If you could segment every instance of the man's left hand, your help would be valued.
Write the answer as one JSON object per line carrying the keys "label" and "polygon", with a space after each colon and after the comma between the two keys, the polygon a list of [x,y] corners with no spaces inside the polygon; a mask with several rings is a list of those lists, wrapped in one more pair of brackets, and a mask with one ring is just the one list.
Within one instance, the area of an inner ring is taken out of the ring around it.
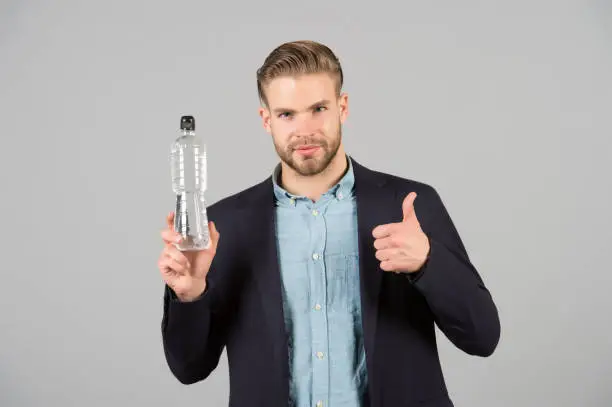
{"label": "man's left hand", "polygon": [[430,247],[429,239],[422,229],[415,213],[414,202],[417,196],[416,192],[412,192],[407,195],[402,204],[403,216],[402,222],[382,225],[377,226],[372,232],[375,239],[374,246],[376,249],[376,257],[380,262],[380,268],[385,271],[408,273],[416,272],[422,268],[427,259],[429,253]]}

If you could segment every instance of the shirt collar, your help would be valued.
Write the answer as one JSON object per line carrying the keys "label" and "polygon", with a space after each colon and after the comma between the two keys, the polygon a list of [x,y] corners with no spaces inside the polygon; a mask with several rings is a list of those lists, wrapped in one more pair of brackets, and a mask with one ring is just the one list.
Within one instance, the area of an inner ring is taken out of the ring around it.
{"label": "shirt collar", "polygon": [[[324,196],[337,198],[338,201],[349,197],[353,194],[354,180],[354,175],[352,162],[350,156],[346,155],[348,167],[346,172],[341,179],[324,194]],[[281,204],[294,206],[296,201],[308,199],[307,197],[293,194],[290,193],[280,186],[278,182],[281,170],[281,164],[279,163],[275,168],[273,172],[272,177],[274,192],[277,204]]]}

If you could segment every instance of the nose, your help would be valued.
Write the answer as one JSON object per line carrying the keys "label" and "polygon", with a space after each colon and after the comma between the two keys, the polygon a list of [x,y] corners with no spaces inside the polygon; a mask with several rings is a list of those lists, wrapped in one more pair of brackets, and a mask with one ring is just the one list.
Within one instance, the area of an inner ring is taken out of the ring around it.
{"label": "nose", "polygon": [[304,114],[299,117],[295,122],[296,125],[295,130],[295,135],[308,136],[314,134],[321,126],[321,120],[315,116],[311,114]]}

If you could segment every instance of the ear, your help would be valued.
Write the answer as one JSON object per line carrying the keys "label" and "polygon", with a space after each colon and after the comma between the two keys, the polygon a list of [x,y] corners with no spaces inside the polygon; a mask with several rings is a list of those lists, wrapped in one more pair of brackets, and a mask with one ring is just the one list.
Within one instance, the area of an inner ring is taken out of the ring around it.
{"label": "ear", "polygon": [[342,93],[339,97],[338,101],[338,105],[340,114],[340,119],[341,123],[344,123],[348,115],[348,96],[346,93]]}
{"label": "ear", "polygon": [[259,108],[259,114],[262,119],[262,123],[265,130],[269,133],[271,132],[270,123],[271,116],[269,110],[263,106]]}

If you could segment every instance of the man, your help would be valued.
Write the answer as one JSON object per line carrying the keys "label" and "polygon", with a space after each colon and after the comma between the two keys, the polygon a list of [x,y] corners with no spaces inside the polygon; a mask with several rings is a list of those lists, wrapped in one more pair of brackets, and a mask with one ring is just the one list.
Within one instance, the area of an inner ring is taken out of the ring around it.
{"label": "man", "polygon": [[435,189],[426,184],[370,170],[345,153],[340,131],[348,113],[348,97],[342,90],[343,76],[339,61],[329,47],[308,40],[282,44],[267,57],[257,76],[263,126],[270,133],[280,161],[273,174],[261,183],[218,202],[208,208],[212,241],[210,249],[197,252],[179,252],[173,244],[180,236],[172,229],[172,213],[161,236],[166,244],[158,263],[165,285],[162,331],[165,354],[169,367],[178,380],[187,385],[206,379],[216,367],[223,349],[227,350],[230,378],[230,406],[349,407],[452,406],[439,362],[434,327],[438,327],[455,346],[469,354],[489,357],[496,347],[501,333],[497,309],[478,272],[471,263],[455,227]]}

